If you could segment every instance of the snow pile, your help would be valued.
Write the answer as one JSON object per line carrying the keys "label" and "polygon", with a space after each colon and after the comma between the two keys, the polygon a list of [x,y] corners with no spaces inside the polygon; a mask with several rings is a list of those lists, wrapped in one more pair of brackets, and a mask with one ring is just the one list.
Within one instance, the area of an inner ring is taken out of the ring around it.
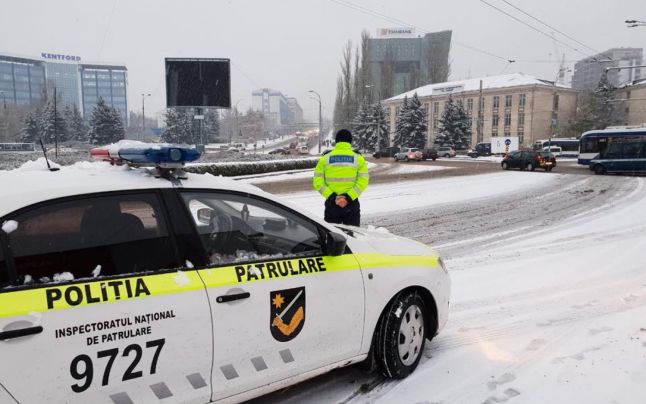
{"label": "snow pile", "polygon": [[186,273],[182,271],[177,271],[176,276],[175,274],[174,280],[176,284],[177,285],[181,287],[186,286],[190,284],[190,279]]}
{"label": "snow pile", "polygon": [[61,272],[63,273],[58,273],[54,274],[53,278],[53,282],[60,282],[71,281],[75,279],[73,274],[69,272]]}
{"label": "snow pile", "polygon": [[[48,170],[47,161],[44,157],[41,157],[36,160],[28,161],[21,165],[17,170],[20,171],[39,171]],[[57,164],[50,160],[49,161],[50,166],[53,167],[60,168],[60,165]]]}
{"label": "snow pile", "polygon": [[9,234],[16,230],[18,227],[18,222],[17,222],[13,220],[4,221],[1,228],[4,233]]}
{"label": "snow pile", "polygon": [[92,271],[91,273],[92,273],[93,278],[97,278],[101,273],[102,267],[101,265],[97,265]]}

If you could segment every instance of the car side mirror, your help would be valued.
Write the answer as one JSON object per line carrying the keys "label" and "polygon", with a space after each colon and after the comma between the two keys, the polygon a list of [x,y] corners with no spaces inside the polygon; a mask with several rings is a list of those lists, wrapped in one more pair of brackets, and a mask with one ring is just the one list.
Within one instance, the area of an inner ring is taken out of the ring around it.
{"label": "car side mirror", "polygon": [[347,240],[345,236],[334,232],[328,232],[326,238],[326,255],[333,256],[339,256],[344,254],[346,248],[346,244]]}
{"label": "car side mirror", "polygon": [[212,216],[213,214],[213,210],[208,208],[201,208],[197,210],[197,218],[199,222],[205,224],[209,224]]}

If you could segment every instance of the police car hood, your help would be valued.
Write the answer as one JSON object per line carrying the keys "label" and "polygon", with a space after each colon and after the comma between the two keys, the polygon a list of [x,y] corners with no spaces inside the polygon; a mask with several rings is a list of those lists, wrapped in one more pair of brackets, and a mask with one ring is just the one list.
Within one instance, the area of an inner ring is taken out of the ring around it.
{"label": "police car hood", "polygon": [[385,254],[407,256],[415,255],[424,256],[437,256],[436,252],[429,246],[419,242],[403,237],[392,234],[387,229],[380,227],[368,226],[367,228],[342,225],[334,225],[347,235],[347,243],[351,250],[357,252],[367,252],[371,250]]}

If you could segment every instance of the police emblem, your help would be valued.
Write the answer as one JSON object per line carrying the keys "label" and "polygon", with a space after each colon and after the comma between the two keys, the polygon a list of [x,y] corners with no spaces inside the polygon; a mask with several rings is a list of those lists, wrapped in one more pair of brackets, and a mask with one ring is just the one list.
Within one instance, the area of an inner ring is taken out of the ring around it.
{"label": "police emblem", "polygon": [[300,287],[289,289],[270,292],[270,328],[272,336],[278,341],[282,342],[286,342],[291,340],[297,336],[303,328],[305,320],[305,305],[306,301],[305,294],[305,287]]}

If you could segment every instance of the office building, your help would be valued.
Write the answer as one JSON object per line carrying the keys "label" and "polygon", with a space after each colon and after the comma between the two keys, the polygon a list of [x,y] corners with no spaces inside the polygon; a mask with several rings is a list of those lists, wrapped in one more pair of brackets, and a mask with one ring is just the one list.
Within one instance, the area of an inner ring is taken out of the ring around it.
{"label": "office building", "polygon": [[0,55],[0,95],[6,104],[23,105],[34,107],[40,106],[46,98],[54,97],[54,88],[62,109],[68,105],[77,107],[85,119],[89,119],[100,96],[106,103],[119,111],[125,124],[127,124],[127,70],[125,66],[100,64],[81,63],[81,57],[59,54],[41,53],[42,60],[26,57],[20,57],[9,55]]}
{"label": "office building", "polygon": [[616,93],[616,98],[623,101],[617,103],[616,108],[623,120],[621,124],[628,126],[642,126],[646,127],[646,77],[624,85],[619,88]]}
{"label": "office building", "polygon": [[[404,96],[411,98],[415,92],[427,111],[428,122],[427,145],[432,146],[441,128],[440,121],[446,104],[451,97],[454,102],[462,103],[469,117],[472,132],[471,145],[481,142],[488,141],[491,137],[508,136],[518,137],[521,145],[528,146],[537,140],[557,136],[560,128],[567,126],[574,117],[576,110],[578,92],[570,88],[555,85],[551,82],[520,73],[509,74],[427,85],[396,96],[384,101],[389,119],[391,137],[394,137],[396,117]],[[480,116],[480,131],[477,123]]]}
{"label": "office building", "polygon": [[452,32],[444,31],[417,36],[413,28],[382,28],[377,30],[377,37],[368,39],[368,58],[371,83],[375,84],[374,91],[374,97],[383,99],[426,84],[447,81],[449,70],[448,61]]}
{"label": "office building", "polygon": [[[613,48],[601,53],[581,60],[576,63],[574,69],[574,73],[572,77],[572,87],[576,89],[585,90],[592,90],[596,88],[606,68],[611,67],[626,67],[643,65],[643,48]],[[646,78],[646,72],[642,73],[643,69],[639,68],[628,68],[619,70],[608,70],[608,78],[611,83],[617,87],[622,85],[642,78]]]}
{"label": "office building", "polygon": [[295,99],[284,95],[279,91],[271,89],[266,88],[252,91],[252,109],[263,113],[267,127],[271,130],[281,126],[291,125],[302,121],[302,110]]}

